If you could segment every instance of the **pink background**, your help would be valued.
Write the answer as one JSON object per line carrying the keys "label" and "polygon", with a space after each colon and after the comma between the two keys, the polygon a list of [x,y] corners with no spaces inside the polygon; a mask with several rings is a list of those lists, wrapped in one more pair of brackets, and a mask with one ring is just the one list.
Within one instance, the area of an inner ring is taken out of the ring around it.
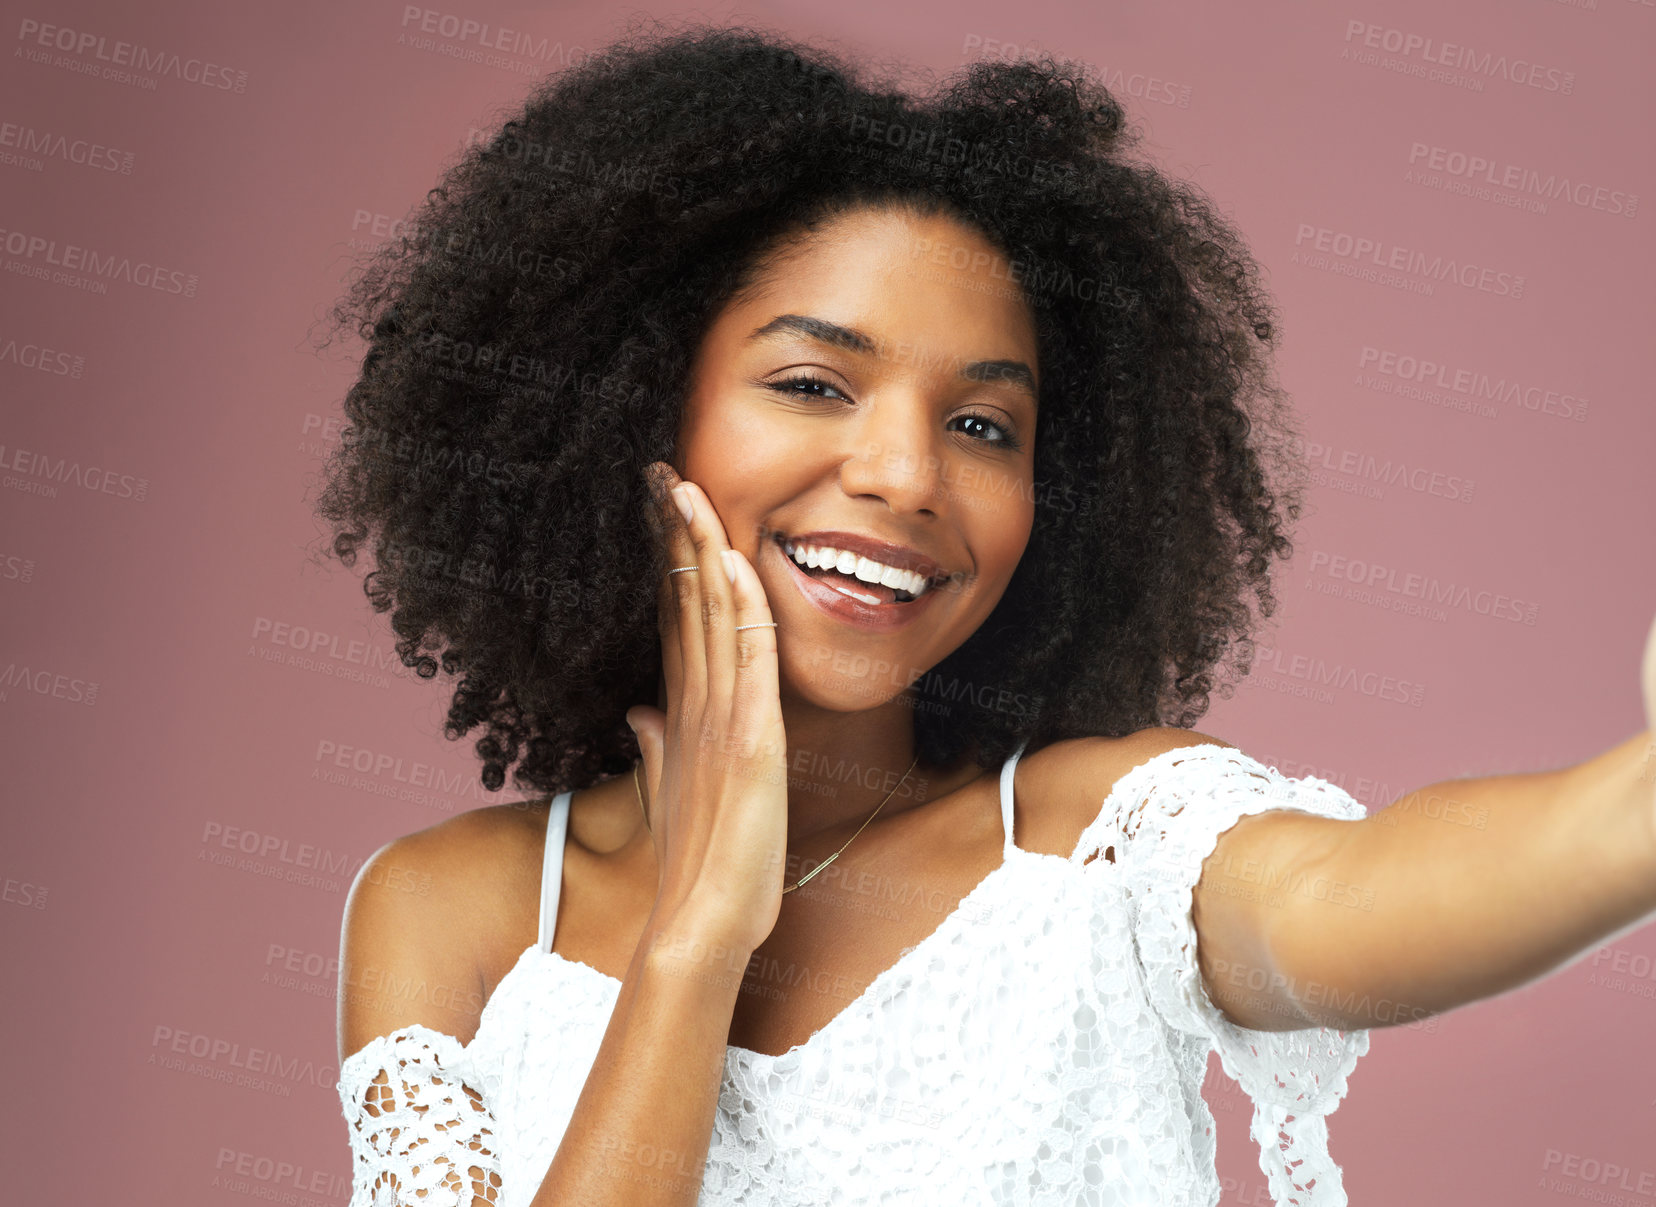
{"label": "pink background", "polygon": [[[92,165],[4,141],[1,340],[0,719],[8,766],[0,879],[11,1075],[4,1099],[8,1197],[17,1202],[344,1203],[350,1159],[335,1089],[334,960],[349,873],[387,839],[496,799],[477,786],[470,744],[441,738],[446,690],[402,670],[355,577],[308,558],[322,530],[307,509],[357,348],[310,351],[311,327],[339,291],[354,246],[385,235],[477,128],[496,122],[538,75],[605,44],[619,14],[590,5],[434,9],[534,32],[562,49],[545,61],[468,62],[458,37],[410,47],[404,5],[306,2],[232,13],[222,5],[8,4],[0,123],[104,147]],[[1280,586],[1285,605],[1252,681],[1198,725],[1285,771],[1335,780],[1373,810],[1432,780],[1574,763],[1642,728],[1636,666],[1656,598],[1651,546],[1651,160],[1654,0],[1232,5],[1218,4],[795,3],[651,11],[750,21],[949,73],[975,58],[1052,50],[1098,65],[1146,128],[1147,154],[1210,192],[1248,236],[1283,310],[1282,381],[1296,397],[1321,475]],[[1330,1130],[1352,1202],[1548,1204],[1651,1184],[1656,927],[1615,938],[1538,984],[1421,1024],[1377,1031]],[[48,50],[18,33],[29,19],[214,64],[227,89],[151,72],[125,83],[73,70],[97,58]],[[1268,1203],[1242,1096],[1211,1062],[1225,1203]],[[180,293],[111,280],[101,293],[29,275],[50,263],[32,237],[160,265]],[[1370,49],[1351,25],[1539,64],[1538,87],[1490,73],[1443,81],[1421,50]],[[1407,269],[1379,282],[1316,244],[1351,237],[1465,265],[1470,286]],[[1581,199],[1457,191],[1461,155],[1570,180]],[[267,1086],[238,1084],[247,1057],[174,1058],[172,1036],[276,1054]],[[1518,602],[1412,610],[1411,574]],[[325,782],[340,747],[402,767]],[[268,877],[223,842],[234,826],[271,844]],[[280,1181],[233,1176],[242,1158],[294,1166]],[[418,765],[439,768],[447,787],[399,798]],[[1506,386],[1492,398],[1453,390],[1460,370]],[[309,885],[284,878],[318,858],[346,868]],[[1424,471],[1400,482],[1374,481],[1386,462]],[[1439,382],[1410,381],[1419,360],[1447,366]],[[58,464],[80,465],[90,486],[62,482]],[[1367,597],[1345,593],[1381,567]]]}

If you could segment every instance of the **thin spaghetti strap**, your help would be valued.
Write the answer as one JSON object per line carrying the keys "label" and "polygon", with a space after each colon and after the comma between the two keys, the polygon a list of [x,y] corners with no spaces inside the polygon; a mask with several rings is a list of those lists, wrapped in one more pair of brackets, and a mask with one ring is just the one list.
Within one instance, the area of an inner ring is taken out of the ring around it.
{"label": "thin spaghetti strap", "polygon": [[1003,765],[1000,776],[1000,798],[1004,837],[1003,858],[1009,856],[1015,845],[1013,838],[1014,812],[1014,793],[1013,786],[1016,765],[1027,744],[1027,739],[1016,748]]}
{"label": "thin spaghetti strap", "polygon": [[572,789],[556,795],[550,804],[544,850],[540,900],[540,918],[537,945],[543,952],[551,953],[552,949],[561,887],[563,859],[567,830],[567,821]]}

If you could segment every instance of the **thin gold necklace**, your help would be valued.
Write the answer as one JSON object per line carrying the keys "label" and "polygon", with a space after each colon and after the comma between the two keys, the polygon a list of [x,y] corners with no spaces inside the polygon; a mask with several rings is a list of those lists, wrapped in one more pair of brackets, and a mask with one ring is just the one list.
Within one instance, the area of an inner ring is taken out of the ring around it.
{"label": "thin gold necklace", "polygon": [[[907,779],[918,762],[918,754],[904,775],[853,835],[836,851],[790,887],[786,887],[782,890],[784,894],[791,892],[805,884],[835,860],[866,827]],[[651,829],[638,775],[639,762],[635,762],[633,769],[633,776],[640,806],[643,813],[647,831]]]}

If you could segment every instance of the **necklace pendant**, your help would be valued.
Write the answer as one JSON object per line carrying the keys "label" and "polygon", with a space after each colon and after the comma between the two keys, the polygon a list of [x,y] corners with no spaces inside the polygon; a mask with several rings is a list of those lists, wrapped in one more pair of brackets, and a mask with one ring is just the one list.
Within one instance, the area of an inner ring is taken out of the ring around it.
{"label": "necklace pendant", "polygon": [[799,880],[792,888],[784,889],[784,893],[792,891],[802,886],[833,862],[840,852],[836,851]]}

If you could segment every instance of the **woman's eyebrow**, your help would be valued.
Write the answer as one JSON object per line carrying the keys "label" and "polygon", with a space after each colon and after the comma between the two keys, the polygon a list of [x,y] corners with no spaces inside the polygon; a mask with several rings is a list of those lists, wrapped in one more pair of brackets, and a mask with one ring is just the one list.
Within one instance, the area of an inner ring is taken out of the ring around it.
{"label": "woman's eyebrow", "polygon": [[[874,354],[878,348],[878,341],[866,333],[831,321],[804,315],[782,314],[756,329],[747,337],[749,341],[791,333],[860,354]],[[1038,392],[1033,373],[1026,363],[1017,360],[998,359],[971,362],[960,368],[958,375],[961,379],[975,381],[1001,380],[1020,388],[1038,401]]]}

